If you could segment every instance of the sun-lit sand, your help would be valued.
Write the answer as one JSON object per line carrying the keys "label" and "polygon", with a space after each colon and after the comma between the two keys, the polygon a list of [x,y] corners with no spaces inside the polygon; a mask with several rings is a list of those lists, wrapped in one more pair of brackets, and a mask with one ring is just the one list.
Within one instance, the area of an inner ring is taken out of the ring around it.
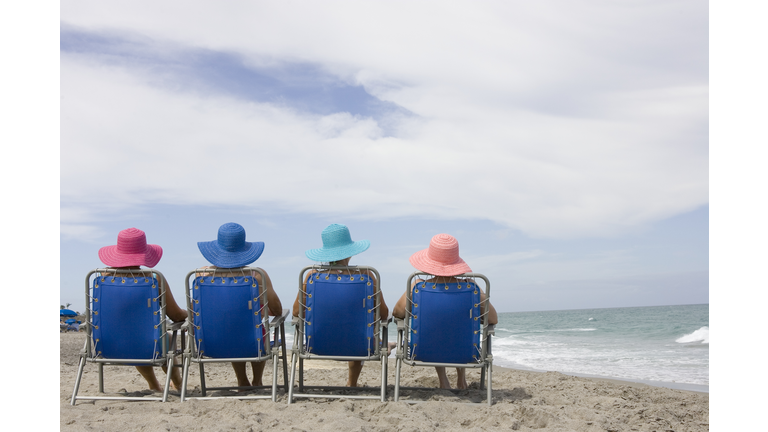
{"label": "sun-lit sand", "polygon": [[[403,392],[403,397],[424,399],[427,403],[413,404],[392,401],[395,366],[392,358],[388,369],[389,401],[385,403],[373,400],[350,400],[300,399],[288,406],[284,392],[279,392],[278,401],[196,400],[180,403],[178,392],[172,391],[168,402],[79,401],[75,407],[70,404],[77,368],[78,354],[84,342],[84,334],[60,334],[60,428],[67,431],[93,430],[148,431],[218,431],[222,430],[347,431],[527,430],[578,431],[709,431],[709,394],[662,388],[623,382],[573,377],[554,372],[540,373],[493,367],[493,406],[478,404],[460,404],[455,402],[481,402],[485,392],[478,390],[479,371],[468,372],[470,390],[455,394],[447,391],[421,392]],[[147,386],[133,367],[106,366],[105,371],[105,392],[141,393]],[[342,386],[346,379],[345,363],[306,362],[305,383],[310,384],[323,382]],[[406,386],[437,386],[437,379],[433,369],[406,367],[401,382]],[[206,383],[210,386],[234,385],[234,374],[229,364],[207,365]],[[80,394],[96,395],[98,374],[96,365],[87,365]],[[376,385],[380,372],[379,364],[367,363],[361,376],[361,385]],[[194,367],[190,374],[189,390],[199,393],[199,373]],[[271,383],[271,365],[266,365],[264,379]],[[157,368],[158,379],[164,379],[164,373]]]}

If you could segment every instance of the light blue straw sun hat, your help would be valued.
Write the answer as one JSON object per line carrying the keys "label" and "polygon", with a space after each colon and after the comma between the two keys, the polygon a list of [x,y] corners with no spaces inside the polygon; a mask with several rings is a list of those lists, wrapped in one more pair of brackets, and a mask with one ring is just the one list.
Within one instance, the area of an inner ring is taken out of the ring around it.
{"label": "light blue straw sun hat", "polygon": [[370,242],[366,240],[352,241],[349,230],[345,225],[337,224],[331,224],[323,230],[321,235],[323,244],[322,248],[307,250],[305,253],[308,258],[315,261],[324,262],[332,262],[341,260],[363,252],[369,248]]}

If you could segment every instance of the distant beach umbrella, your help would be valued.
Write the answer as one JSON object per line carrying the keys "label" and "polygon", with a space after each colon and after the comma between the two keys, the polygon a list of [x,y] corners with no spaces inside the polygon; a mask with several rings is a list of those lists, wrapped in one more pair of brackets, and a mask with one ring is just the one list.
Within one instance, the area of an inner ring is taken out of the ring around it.
{"label": "distant beach umbrella", "polygon": [[65,316],[63,317],[71,316],[73,317],[78,315],[77,313],[71,310],[67,309],[61,309],[60,312],[60,316]]}
{"label": "distant beach umbrella", "polygon": [[70,318],[65,321],[66,324],[71,324],[77,322],[75,319]]}

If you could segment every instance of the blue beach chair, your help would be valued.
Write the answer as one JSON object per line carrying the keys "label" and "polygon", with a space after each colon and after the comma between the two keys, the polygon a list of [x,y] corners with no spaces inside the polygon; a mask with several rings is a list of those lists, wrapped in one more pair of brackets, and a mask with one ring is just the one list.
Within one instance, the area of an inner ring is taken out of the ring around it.
{"label": "blue beach chair", "polygon": [[[421,387],[400,387],[400,373],[403,364],[424,367],[481,368],[480,390],[487,386],[487,404],[492,405],[492,383],[491,376],[492,368],[491,337],[494,333],[494,326],[487,323],[487,313],[481,314],[481,295],[476,280],[483,279],[486,296],[485,302],[488,303],[490,298],[490,282],[484,275],[477,273],[466,273],[455,277],[462,282],[456,283],[438,283],[424,282],[434,276],[427,273],[417,271],[410,275],[407,284],[407,303],[405,320],[396,318],[398,333],[396,360],[396,376],[394,400],[399,402],[400,390],[426,390]],[[417,283],[411,291],[412,281],[418,276],[423,276]]]}
{"label": "blue beach chair", "polygon": [[[77,400],[167,400],[177,333],[182,324],[170,325],[166,317],[166,288],[162,282],[165,278],[157,270],[132,270],[103,268],[90,271],[86,277],[86,341],[81,354],[71,404],[75,405]],[[89,362],[98,364],[99,379],[98,383],[99,393],[104,393],[104,365],[137,366],[168,366],[168,371],[162,397],[115,396],[78,396],[85,365]],[[168,329],[174,330],[170,343],[165,335]]]}
{"label": "blue beach chair", "polygon": [[[323,398],[380,399],[383,403],[386,399],[387,361],[387,325],[390,319],[380,320],[380,275],[373,267],[361,266],[325,266],[315,265],[303,268],[299,276],[299,289],[306,302],[300,303],[299,316],[292,319],[295,329],[288,401],[289,405],[295,397]],[[381,387],[310,386],[304,385],[304,373],[303,364],[305,360],[364,361],[377,361],[381,363]],[[368,390],[379,390],[379,396],[349,394]],[[299,371],[298,382],[298,392],[294,391],[297,363]],[[368,270],[376,276],[374,281],[368,274]],[[306,390],[325,390],[325,392],[306,392]]]}
{"label": "blue beach chair", "polygon": [[[189,331],[191,343],[187,344],[184,356],[181,402],[190,399],[213,399],[231,397],[239,399],[269,399],[276,400],[278,367],[279,358],[283,360],[283,386],[287,392],[287,371],[284,323],[290,311],[284,309],[281,315],[270,321],[266,313],[268,306],[266,288],[252,276],[253,272],[259,272],[262,281],[267,280],[264,271],[256,267],[242,267],[233,269],[197,269],[188,273],[186,279],[186,287]],[[208,363],[225,362],[259,362],[273,359],[273,380],[271,386],[251,387],[206,387],[204,365]],[[202,397],[190,397],[186,392],[191,362],[199,364]],[[259,388],[271,388],[271,395],[258,395],[242,393],[231,396],[207,396],[209,390],[254,390]],[[269,341],[272,329],[275,337]]]}

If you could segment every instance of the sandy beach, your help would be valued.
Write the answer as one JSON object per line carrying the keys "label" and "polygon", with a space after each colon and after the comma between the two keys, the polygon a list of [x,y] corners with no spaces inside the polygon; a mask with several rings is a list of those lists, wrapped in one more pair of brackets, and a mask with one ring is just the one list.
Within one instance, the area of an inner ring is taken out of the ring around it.
{"label": "sandy beach", "polygon": [[[85,334],[61,333],[60,338],[60,429],[65,431],[116,430],[124,431],[273,430],[298,431],[408,431],[469,430],[634,431],[709,431],[709,394],[663,388],[617,381],[574,377],[555,372],[540,373],[493,367],[493,406],[462,404],[456,402],[482,401],[485,393],[478,388],[479,370],[466,373],[471,389],[455,394],[449,391],[419,392],[402,391],[402,398],[423,399],[425,403],[414,404],[392,401],[395,363],[390,357],[388,403],[371,400],[300,399],[288,406],[284,392],[278,392],[278,401],[196,400],[179,403],[179,393],[172,390],[168,402],[79,401],[75,407],[70,405],[80,350],[84,342]],[[150,394],[135,368],[107,366],[105,370],[105,392],[110,393]],[[346,378],[346,363],[313,361],[305,363],[305,384],[328,383],[342,386]],[[434,369],[406,367],[402,379],[403,386],[438,386]],[[206,383],[210,386],[234,385],[234,374],[228,363],[206,366]],[[87,365],[80,393],[96,395],[98,374],[96,365]],[[381,366],[371,363],[364,366],[360,381],[361,385],[376,385]],[[190,373],[189,390],[199,395],[199,373],[194,367]],[[264,375],[265,382],[271,382],[271,365],[267,364]],[[162,381],[166,375],[157,367],[158,378]],[[448,377],[455,381],[455,372]]]}

